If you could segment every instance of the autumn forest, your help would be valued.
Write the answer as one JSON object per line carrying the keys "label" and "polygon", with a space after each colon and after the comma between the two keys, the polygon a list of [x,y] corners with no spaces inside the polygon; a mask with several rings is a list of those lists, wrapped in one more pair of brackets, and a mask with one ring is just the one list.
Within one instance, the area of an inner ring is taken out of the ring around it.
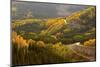
{"label": "autumn forest", "polygon": [[35,3],[19,2],[13,1],[12,4],[12,20],[11,24],[12,28],[12,64],[15,65],[23,65],[36,64],[34,65],[41,64],[48,64],[65,63],[76,62],[80,62],[95,61],[96,59],[95,53],[97,52],[95,50],[96,46],[96,8],[95,6],[87,5],[76,5],[62,4],[58,4],[40,3]]}

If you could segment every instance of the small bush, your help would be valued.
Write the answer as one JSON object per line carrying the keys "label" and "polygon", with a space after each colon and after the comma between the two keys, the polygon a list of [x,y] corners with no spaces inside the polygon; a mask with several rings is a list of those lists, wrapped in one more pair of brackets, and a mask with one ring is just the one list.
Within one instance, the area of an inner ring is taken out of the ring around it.
{"label": "small bush", "polygon": [[36,45],[40,47],[45,47],[45,43],[42,41],[37,41]]}
{"label": "small bush", "polygon": [[96,39],[91,39],[89,40],[84,42],[84,45],[87,46],[95,46],[96,44]]}

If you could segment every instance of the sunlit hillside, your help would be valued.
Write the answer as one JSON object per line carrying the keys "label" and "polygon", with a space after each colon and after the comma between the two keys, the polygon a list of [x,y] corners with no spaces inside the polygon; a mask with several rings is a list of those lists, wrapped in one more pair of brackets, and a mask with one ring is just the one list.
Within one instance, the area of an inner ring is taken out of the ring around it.
{"label": "sunlit hillside", "polygon": [[[35,64],[43,64],[60,63],[71,62],[90,61],[94,61],[96,60],[95,56],[96,40],[96,9],[94,6],[90,7],[89,5],[89,7],[79,10],[76,11],[70,14],[71,15],[62,16],[47,18],[26,17],[19,19],[12,19],[12,55],[12,61],[13,65],[18,65]],[[13,10],[15,10],[14,7]]]}

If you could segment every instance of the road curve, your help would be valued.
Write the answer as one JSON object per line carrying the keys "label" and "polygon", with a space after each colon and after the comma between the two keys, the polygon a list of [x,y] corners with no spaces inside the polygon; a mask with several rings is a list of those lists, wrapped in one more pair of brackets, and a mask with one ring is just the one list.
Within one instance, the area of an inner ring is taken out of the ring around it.
{"label": "road curve", "polygon": [[81,45],[77,45],[75,42],[74,44],[68,45],[66,46],[68,47],[75,53],[78,55],[83,57],[89,60],[90,61],[95,61],[96,59],[96,49],[93,47],[89,47]]}

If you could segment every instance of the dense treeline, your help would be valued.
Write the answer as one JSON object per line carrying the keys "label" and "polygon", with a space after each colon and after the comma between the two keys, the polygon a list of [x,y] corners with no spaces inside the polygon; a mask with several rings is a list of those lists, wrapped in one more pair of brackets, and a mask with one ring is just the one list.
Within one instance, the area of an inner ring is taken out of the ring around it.
{"label": "dense treeline", "polygon": [[83,58],[83,57],[77,55],[73,52],[66,46],[61,43],[62,42],[59,42],[55,44],[46,44],[42,41],[36,41],[31,39],[27,40],[26,40],[22,37],[16,34],[18,33],[14,32],[13,31],[12,42],[12,49],[13,47],[12,51],[13,55],[12,57],[13,57],[12,61],[14,65],[18,65],[33,64],[39,64],[52,63],[56,63],[69,62],[84,61],[88,61],[88,60]]}

